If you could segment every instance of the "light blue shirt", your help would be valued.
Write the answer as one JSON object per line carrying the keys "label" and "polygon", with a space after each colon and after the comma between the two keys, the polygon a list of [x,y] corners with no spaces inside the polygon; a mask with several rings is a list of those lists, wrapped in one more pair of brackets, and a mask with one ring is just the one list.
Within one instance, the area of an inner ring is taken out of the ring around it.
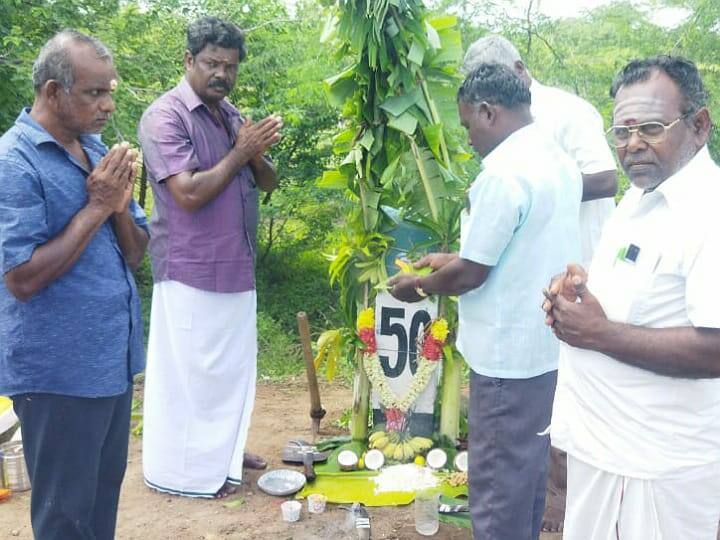
{"label": "light blue shirt", "polygon": [[484,168],[469,190],[470,212],[463,212],[460,257],[492,268],[485,283],[480,287],[460,296],[458,348],[473,371],[484,376],[504,378],[530,378],[557,369],[559,348],[558,341],[544,322],[542,289],[547,286],[552,276],[564,271],[568,263],[577,261],[580,255],[578,220],[582,191],[582,176],[577,166],[550,137],[531,124],[515,132],[499,145],[483,160]]}
{"label": "light blue shirt", "polygon": [[[134,375],[144,369],[145,360],[140,302],[134,278],[124,258],[110,221],[106,221],[94,235],[75,264],[60,277],[24,303],[16,300],[0,278],[0,394],[49,393],[91,398],[118,395],[125,392]],[[75,215],[87,202],[86,182],[89,172],[40,125],[25,110],[19,116],[14,126],[0,138],[0,269],[3,275],[30,260],[35,249],[59,235]],[[82,147],[93,169],[108,151],[97,135],[80,136]],[[136,223],[147,230],[145,214],[133,200],[130,209]]]}

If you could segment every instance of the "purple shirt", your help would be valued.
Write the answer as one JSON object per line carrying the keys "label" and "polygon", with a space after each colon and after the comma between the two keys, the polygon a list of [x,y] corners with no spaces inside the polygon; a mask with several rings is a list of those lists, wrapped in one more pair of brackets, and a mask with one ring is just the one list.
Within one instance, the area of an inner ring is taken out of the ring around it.
{"label": "purple shirt", "polygon": [[218,105],[223,122],[217,120],[183,77],[179,84],[156,100],[143,114],[138,129],[138,136],[154,197],[154,205],[150,223],[151,237],[149,247],[155,281],[174,280],[199,289],[217,292],[240,292],[254,289],[254,263],[258,210],[258,192],[251,169],[247,165],[241,169],[220,194],[200,209],[190,212],[177,204],[165,183],[167,178],[185,171],[203,171],[214,167],[232,148],[242,119],[237,109],[224,100]]}

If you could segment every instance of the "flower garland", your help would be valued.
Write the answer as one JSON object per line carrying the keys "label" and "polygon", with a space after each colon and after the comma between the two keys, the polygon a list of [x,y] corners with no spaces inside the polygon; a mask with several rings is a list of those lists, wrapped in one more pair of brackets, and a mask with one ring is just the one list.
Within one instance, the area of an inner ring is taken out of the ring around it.
{"label": "flower garland", "polygon": [[390,387],[379,360],[376,342],[374,308],[366,308],[358,315],[357,326],[358,334],[365,347],[362,351],[365,371],[372,385],[378,393],[382,404],[389,410],[385,412],[389,423],[395,418],[401,423],[404,416],[427,385],[442,358],[442,350],[448,334],[448,325],[446,320],[441,318],[434,321],[427,328],[421,339],[417,370],[407,391],[403,396],[397,396]]}

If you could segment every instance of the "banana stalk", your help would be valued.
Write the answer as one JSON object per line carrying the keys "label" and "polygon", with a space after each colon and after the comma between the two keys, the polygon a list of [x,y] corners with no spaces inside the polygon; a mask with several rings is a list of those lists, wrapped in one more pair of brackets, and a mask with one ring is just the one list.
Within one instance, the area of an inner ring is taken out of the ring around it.
{"label": "banana stalk", "polygon": [[[326,89],[333,103],[341,107],[355,135],[351,143],[352,160],[336,171],[334,176],[345,177],[353,200],[359,199],[361,211],[353,214],[346,240],[331,268],[331,280],[340,282],[342,308],[348,319],[348,328],[354,330],[354,310],[374,304],[374,286],[383,281],[383,272],[372,272],[372,265],[358,266],[351,239],[359,234],[379,236],[392,225],[378,210],[380,202],[396,208],[404,204],[408,175],[388,173],[387,181],[383,181],[383,174],[407,152],[409,144],[427,203],[412,209],[410,217],[432,223],[434,233],[443,244],[447,245],[455,225],[443,214],[454,215],[462,203],[462,192],[444,177],[438,178],[433,165],[452,171],[451,157],[460,146],[444,128],[437,108],[448,98],[442,93],[437,94],[443,102],[432,97],[426,76],[439,70],[452,75],[460,58],[422,61],[408,60],[415,42],[421,45],[430,39],[426,26],[431,23],[422,0],[336,0],[332,3],[337,11],[337,32],[341,49],[353,55],[354,67],[326,81]],[[428,123],[424,117],[410,121],[414,128],[400,118],[413,114],[406,107],[396,115],[382,106],[392,98],[412,93],[419,83],[434,126],[440,125],[438,157],[423,143],[422,130]],[[358,351],[356,356],[351,423],[351,438],[361,441],[367,437],[370,387],[364,368],[362,354]],[[382,253],[363,251],[363,265],[376,256],[379,268],[383,267]],[[456,373],[444,387],[459,387],[459,366],[454,365]],[[453,54],[453,39],[440,40],[439,47]],[[344,142],[338,146],[337,153],[351,157]],[[442,200],[437,195],[438,188],[451,187]],[[392,119],[399,121],[389,129],[382,125]],[[453,434],[457,437],[458,423],[456,418]],[[407,448],[400,450],[405,458]]]}
{"label": "banana stalk", "polygon": [[[429,91],[426,80],[421,77],[420,79],[421,83],[420,83],[423,94],[426,101],[432,117],[433,123],[438,124],[441,120],[434,101]],[[452,166],[443,131],[440,134],[440,147],[443,159],[443,165],[450,170]]]}
{"label": "banana stalk", "polygon": [[[350,426],[352,440],[365,441],[368,435],[368,421],[370,394],[370,382],[366,374],[364,366],[364,360],[362,352],[358,349],[356,352],[356,359],[353,389],[353,402]],[[363,293],[364,299],[363,305],[367,306],[369,302],[369,288],[366,282]],[[366,212],[365,207],[362,212]]]}
{"label": "banana stalk", "polygon": [[[443,365],[441,387],[440,434],[448,437],[451,441],[455,441],[459,435],[460,407],[460,390],[462,375],[462,360],[454,354],[453,343],[447,343],[443,348]],[[447,316],[448,304],[446,299],[442,299],[439,308],[441,316]],[[447,252],[447,245],[442,245],[442,251]]]}
{"label": "banana stalk", "polygon": [[417,166],[421,179],[433,220],[438,223],[439,214],[436,197],[434,193],[423,162],[422,156],[414,138],[408,136],[411,146],[411,150]]}
{"label": "banana stalk", "polygon": [[369,399],[370,393],[370,383],[365,372],[363,354],[358,350],[357,355],[356,369],[354,377],[352,414],[350,424],[351,438],[354,440],[363,441],[367,438],[368,430]]}
{"label": "banana stalk", "polygon": [[461,360],[453,354],[453,350],[451,345],[445,345],[443,352],[444,354],[442,375],[441,398],[440,429],[441,435],[447,436],[452,442],[458,438],[459,432],[460,404],[461,368]]}

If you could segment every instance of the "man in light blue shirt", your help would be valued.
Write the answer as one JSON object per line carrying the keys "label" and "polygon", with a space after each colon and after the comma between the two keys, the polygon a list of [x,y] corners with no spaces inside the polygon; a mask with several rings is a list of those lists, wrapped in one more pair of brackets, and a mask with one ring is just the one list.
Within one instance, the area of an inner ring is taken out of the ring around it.
{"label": "man in light blue shirt", "polygon": [[470,74],[458,92],[459,112],[472,146],[483,159],[484,168],[468,192],[470,207],[463,217],[459,254],[430,254],[416,263],[416,267],[430,266],[437,271],[426,277],[404,276],[393,280],[392,294],[402,301],[416,301],[429,294],[460,295],[458,347],[472,369],[470,405],[470,497],[474,536],[486,540],[531,540],[539,537],[543,512],[549,447],[549,437],[540,435],[549,425],[557,371],[558,342],[537,314],[541,300],[536,293],[574,257],[579,255],[580,243],[577,225],[582,189],[581,171],[556,143],[533,125],[528,88],[508,68],[497,64],[481,64]]}

